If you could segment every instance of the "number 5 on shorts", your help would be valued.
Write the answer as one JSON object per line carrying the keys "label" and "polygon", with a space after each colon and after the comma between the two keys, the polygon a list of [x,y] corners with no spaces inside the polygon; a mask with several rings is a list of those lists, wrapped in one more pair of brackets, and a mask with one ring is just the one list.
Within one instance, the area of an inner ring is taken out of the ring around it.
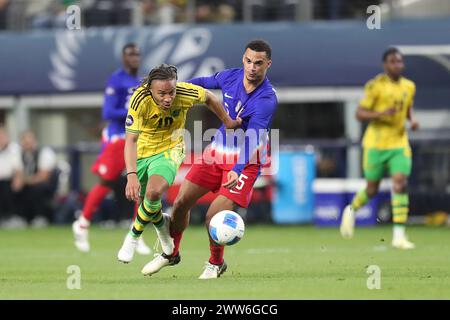
{"label": "number 5 on shorts", "polygon": [[243,174],[241,174],[238,179],[238,183],[235,188],[236,189],[241,191],[244,186],[246,178],[247,180],[248,178],[249,177]]}

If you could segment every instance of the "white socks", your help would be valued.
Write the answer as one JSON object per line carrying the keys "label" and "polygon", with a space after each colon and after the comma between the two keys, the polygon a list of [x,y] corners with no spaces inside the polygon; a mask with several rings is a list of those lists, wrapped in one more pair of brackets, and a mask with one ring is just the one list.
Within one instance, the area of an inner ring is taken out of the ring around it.
{"label": "white socks", "polygon": [[90,221],[86,219],[83,215],[81,215],[78,220],[81,227],[85,228],[89,228],[90,224]]}
{"label": "white socks", "polygon": [[404,238],[405,236],[405,226],[403,225],[394,225],[393,230],[393,238],[394,240]]}

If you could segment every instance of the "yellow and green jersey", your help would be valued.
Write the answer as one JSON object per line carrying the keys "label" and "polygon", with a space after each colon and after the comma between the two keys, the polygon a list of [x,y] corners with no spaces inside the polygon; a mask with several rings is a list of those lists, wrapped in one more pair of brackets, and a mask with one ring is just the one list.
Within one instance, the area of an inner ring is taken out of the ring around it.
{"label": "yellow and green jersey", "polygon": [[402,77],[396,82],[392,80],[385,74],[381,74],[366,83],[365,88],[365,94],[363,98],[360,102],[360,107],[377,112],[383,112],[393,107],[397,108],[397,112],[391,116],[386,116],[370,122],[365,132],[363,140],[363,148],[392,149],[409,147],[408,137],[405,125],[408,113],[408,109],[412,106],[415,93],[415,85],[413,81]]}
{"label": "yellow and green jersey", "polygon": [[188,111],[193,105],[206,103],[206,91],[201,87],[188,83],[182,82],[178,82],[176,86],[176,95],[171,107],[169,110],[163,110],[157,105],[152,96],[150,91],[145,86],[141,86],[135,91],[130,99],[128,113],[126,120],[126,132],[139,134],[137,145],[137,158],[140,159],[150,157],[154,155],[159,154],[173,148],[183,142],[183,130],[185,127],[186,116]]}

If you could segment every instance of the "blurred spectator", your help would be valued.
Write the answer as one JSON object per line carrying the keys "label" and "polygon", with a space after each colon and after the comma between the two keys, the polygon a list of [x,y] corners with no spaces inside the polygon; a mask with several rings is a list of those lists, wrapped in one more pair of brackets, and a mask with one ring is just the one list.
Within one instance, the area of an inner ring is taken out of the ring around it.
{"label": "blurred spectator", "polygon": [[187,13],[186,8],[188,0],[142,0],[138,11],[134,18],[134,25],[164,24],[168,24],[179,23],[187,22]]}
{"label": "blurred spectator", "polygon": [[314,3],[315,19],[328,19],[333,20],[338,19],[359,18],[366,17],[366,11],[368,6],[373,5],[378,5],[383,1],[379,0],[315,0]]}
{"label": "blurred spectator", "polygon": [[18,196],[18,203],[19,214],[34,226],[42,226],[47,224],[52,221],[52,203],[58,184],[58,173],[56,165],[56,154],[50,147],[38,147],[37,141],[33,132],[28,130],[23,133],[21,137],[22,159],[24,170],[24,185]]}
{"label": "blurred spectator", "polygon": [[252,21],[293,21],[296,19],[297,1],[287,0],[261,0],[251,3],[252,13]]}
{"label": "blurred spectator", "polygon": [[158,7],[156,1],[157,0],[143,0],[141,6],[142,12],[142,21],[138,21],[138,25],[143,25],[156,24],[159,22],[158,11]]}
{"label": "blurred spectator", "polygon": [[230,23],[234,21],[236,17],[236,13],[234,8],[231,5],[227,4],[220,4],[217,8],[216,22],[223,23]]}
{"label": "blurred spectator", "polygon": [[196,16],[195,18],[196,22],[203,23],[217,22],[220,23],[229,23],[235,21],[237,17],[237,10],[241,8],[243,4],[238,1],[232,0],[215,0],[211,1],[201,0],[197,0],[196,3]]}
{"label": "blurred spectator", "polygon": [[0,30],[3,30],[7,28],[7,24],[8,10],[9,0],[0,0]]}
{"label": "blurred spectator", "polygon": [[120,25],[127,25],[131,24],[132,13],[137,2],[133,0],[92,0],[83,2],[84,6],[83,12],[86,26],[97,26]]}
{"label": "blurred spectator", "polygon": [[19,146],[11,142],[7,132],[5,128],[0,126],[0,219],[2,223],[6,220],[10,218],[14,210],[13,193],[18,191],[22,188],[23,180],[23,167],[20,155],[20,150]]}
{"label": "blurred spectator", "polygon": [[66,28],[66,8],[76,2],[75,0],[41,0],[39,1],[31,1],[28,5],[26,10],[26,14],[28,18],[33,29]]}
{"label": "blurred spectator", "polygon": [[177,6],[175,5],[175,1],[165,0],[159,0],[159,23],[162,24],[172,24],[176,22],[177,10]]}
{"label": "blurred spectator", "polygon": [[199,4],[196,9],[196,19],[195,17],[196,22],[201,23],[206,23],[213,22],[215,17],[214,16],[214,9],[211,3],[205,2],[206,3]]}

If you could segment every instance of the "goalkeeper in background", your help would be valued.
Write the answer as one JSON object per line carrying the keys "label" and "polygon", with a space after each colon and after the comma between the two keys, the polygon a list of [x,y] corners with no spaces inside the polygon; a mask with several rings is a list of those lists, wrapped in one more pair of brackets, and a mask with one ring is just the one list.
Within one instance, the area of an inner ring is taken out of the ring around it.
{"label": "goalkeeper in background", "polygon": [[409,208],[409,198],[407,192],[408,177],[412,168],[412,154],[404,121],[409,120],[412,130],[417,130],[419,126],[413,117],[413,101],[416,89],[414,82],[401,76],[404,69],[404,64],[402,56],[399,50],[395,48],[390,48],[384,52],[382,59],[385,72],[366,83],[365,94],[356,113],[358,121],[368,121],[369,124],[365,132],[362,145],[364,150],[363,163],[364,175],[367,181],[367,186],[356,194],[351,203],[344,209],[340,229],[341,235],[345,238],[351,238],[353,235],[356,211],[364,206],[373,197],[377,194],[380,182],[384,175],[386,168],[392,179],[392,190],[393,234],[392,246],[399,249],[412,249],[416,246],[409,241],[405,233],[405,225],[407,221]]}

